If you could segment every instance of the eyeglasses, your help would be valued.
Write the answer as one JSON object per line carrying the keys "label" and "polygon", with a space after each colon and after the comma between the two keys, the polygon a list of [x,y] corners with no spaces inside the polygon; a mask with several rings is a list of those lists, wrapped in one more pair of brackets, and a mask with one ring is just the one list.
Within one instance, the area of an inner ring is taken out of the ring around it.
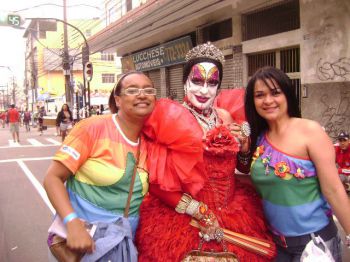
{"label": "eyeglasses", "polygon": [[122,93],[126,95],[135,96],[140,95],[141,93],[141,92],[145,95],[149,96],[152,95],[156,95],[156,91],[158,91],[154,88],[148,87],[150,88],[137,88],[132,87],[124,89]]}

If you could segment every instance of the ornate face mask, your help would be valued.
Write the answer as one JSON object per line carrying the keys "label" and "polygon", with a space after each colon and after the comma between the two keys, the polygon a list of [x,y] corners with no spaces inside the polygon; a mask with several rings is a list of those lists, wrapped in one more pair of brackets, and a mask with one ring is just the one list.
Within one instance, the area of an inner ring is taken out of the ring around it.
{"label": "ornate face mask", "polygon": [[205,110],[212,106],[214,100],[216,96],[217,91],[219,84],[219,71],[216,65],[212,63],[206,62],[195,64],[192,68],[184,87],[189,101],[194,107],[201,110]]}

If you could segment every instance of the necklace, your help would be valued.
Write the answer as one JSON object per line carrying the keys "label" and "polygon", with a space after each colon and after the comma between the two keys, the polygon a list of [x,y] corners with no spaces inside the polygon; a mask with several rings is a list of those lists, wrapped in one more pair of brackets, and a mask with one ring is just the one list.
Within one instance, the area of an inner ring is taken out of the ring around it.
{"label": "necklace", "polygon": [[188,105],[185,101],[182,105],[190,111],[202,128],[206,133],[207,131],[214,128],[218,123],[218,118],[216,110],[213,107],[210,114],[208,117],[206,117],[199,113]]}

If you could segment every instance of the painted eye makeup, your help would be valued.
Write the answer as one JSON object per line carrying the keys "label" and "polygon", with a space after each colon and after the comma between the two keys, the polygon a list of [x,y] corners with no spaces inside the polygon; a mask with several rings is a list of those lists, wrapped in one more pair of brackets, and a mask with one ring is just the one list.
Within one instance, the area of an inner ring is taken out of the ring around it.
{"label": "painted eye makeup", "polygon": [[191,80],[192,83],[198,85],[203,86],[205,82],[205,80],[201,78],[197,77],[192,77]]}
{"label": "painted eye makeup", "polygon": [[217,80],[210,80],[206,83],[210,86],[217,86],[219,83],[219,81]]}

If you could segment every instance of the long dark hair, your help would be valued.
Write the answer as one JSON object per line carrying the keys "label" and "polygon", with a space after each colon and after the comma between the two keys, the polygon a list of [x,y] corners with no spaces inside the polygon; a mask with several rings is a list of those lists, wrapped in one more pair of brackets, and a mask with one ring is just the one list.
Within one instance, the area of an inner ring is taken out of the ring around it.
{"label": "long dark hair", "polygon": [[[287,112],[290,117],[294,117],[301,118],[300,108],[297,100],[295,90],[289,77],[282,71],[276,68],[268,66],[258,69],[249,81],[246,89],[245,98],[245,112],[247,120],[250,125],[251,129],[251,152],[254,153],[258,137],[260,134],[268,129],[268,125],[266,120],[259,115],[256,110],[254,102],[254,88],[257,80],[261,80],[271,89],[280,88],[286,97],[287,103]],[[274,80],[277,85],[276,87],[273,81],[267,82],[267,79]]]}
{"label": "long dark hair", "polygon": [[63,104],[60,111],[63,113],[64,109],[63,110],[64,106],[67,106],[67,110],[71,116],[72,114],[69,106],[66,102],[65,104]]}
{"label": "long dark hair", "polygon": [[[133,74],[137,74],[146,76],[148,79],[149,77],[145,75],[142,71],[129,71],[121,76],[121,77],[115,85],[111,92],[108,103],[110,112],[113,114],[118,112],[118,108],[115,101],[115,96],[120,96],[120,95],[122,88],[123,81],[125,78],[126,77]],[[153,87],[153,82],[150,80],[152,84]]]}

